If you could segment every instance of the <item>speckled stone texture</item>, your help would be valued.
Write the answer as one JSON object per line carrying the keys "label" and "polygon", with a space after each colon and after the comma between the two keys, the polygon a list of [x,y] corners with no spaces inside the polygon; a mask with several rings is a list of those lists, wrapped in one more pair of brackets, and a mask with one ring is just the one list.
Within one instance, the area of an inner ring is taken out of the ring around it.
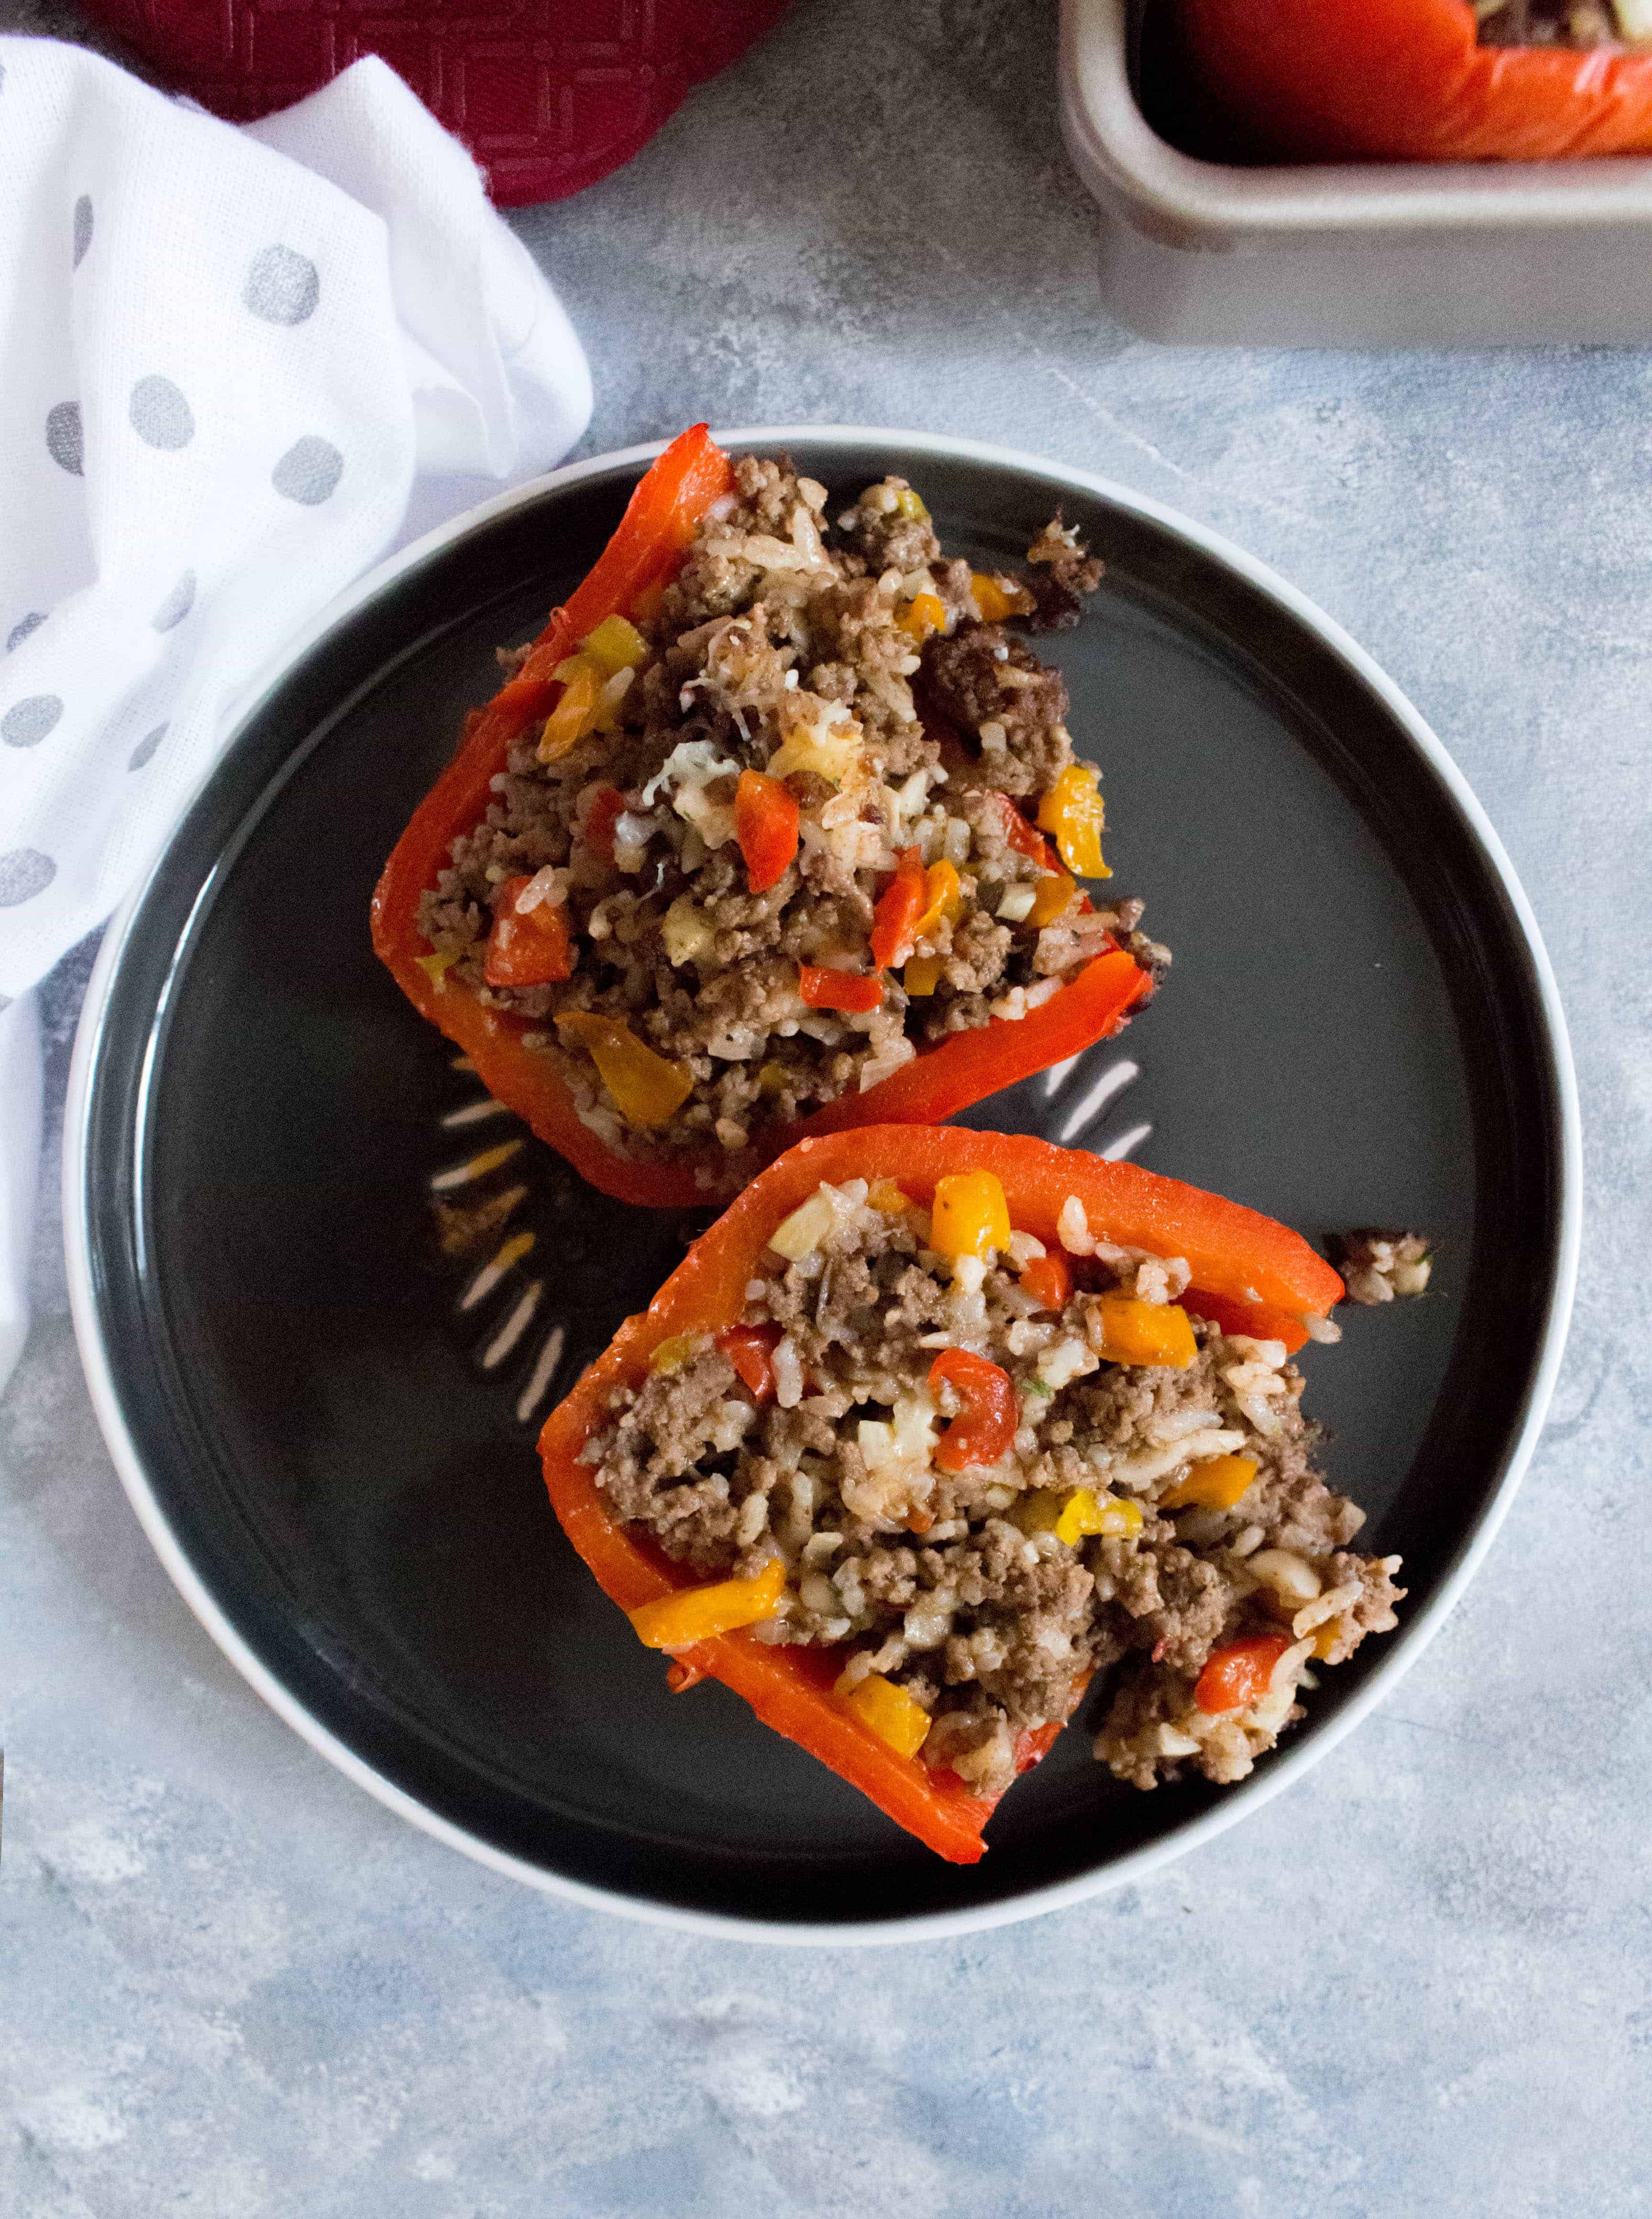
{"label": "speckled stone texture", "polygon": [[[1022,0],[807,0],[767,47],[690,103],[633,167],[575,201],[517,218],[586,336],[599,395],[590,451],[670,432],[686,420],[855,421],[974,432],[1109,474],[1242,540],[1351,627],[1441,730],[1498,825],[1537,908],[1569,1010],[1584,1097],[1590,1186],[1583,1282],[1564,1378],[1540,1452],[1481,1578],[1392,1700],[1296,1788],[1146,1887],[966,1942],[811,1955],[676,1936],[547,1902],[433,1844],[349,1787],[262,1707],[197,1628],[147,1551],[99,1442],[68,1326],[55,1216],[40,1228],[35,1336],[0,1415],[0,1715],[9,1770],[0,1918],[0,2210],[22,2219],[468,2219],[725,2215],[1264,2215],[1272,2219],[1636,2212],[1648,2205],[1652,1709],[1645,1598],[1652,1582],[1643,1296],[1652,1094],[1647,817],[1652,761],[1652,364],[1642,352],[1370,357],[1163,351],[1109,328],[1093,287],[1093,213],[1063,160],[1055,124],[1053,9]],[[54,1100],[85,967],[84,953],[53,982]],[[63,25],[65,14],[0,0],[0,22]]]}

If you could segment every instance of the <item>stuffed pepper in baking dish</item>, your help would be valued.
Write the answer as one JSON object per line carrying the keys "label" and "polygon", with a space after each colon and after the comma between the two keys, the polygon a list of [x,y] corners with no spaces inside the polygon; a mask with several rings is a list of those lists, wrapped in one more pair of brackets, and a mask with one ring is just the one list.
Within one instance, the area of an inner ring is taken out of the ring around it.
{"label": "stuffed pepper in baking dish", "polygon": [[695,1245],[644,1315],[631,1319],[545,1425],[540,1446],[552,1503],[571,1542],[646,1644],[674,1654],[674,1686],[714,1675],[947,1859],[974,1862],[995,1802],[1050,1746],[1094,1674],[1109,1675],[1096,1756],[1142,1788],[1188,1767],[1218,1782],[1242,1778],[1292,1718],[1312,1667],[1347,1658],[1368,1632],[1393,1626],[1399,1560],[1351,1551],[1363,1514],[1320,1479],[1292,1354],[1309,1336],[1328,1339],[1343,1282],[1298,1235],[1257,1213],[1149,1172],[1021,1137],[887,1126],[801,1143],[766,1170]]}
{"label": "stuffed pepper in baking dish", "polygon": [[1264,155],[1283,159],[1527,160],[1652,152],[1652,3],[1645,0],[1177,0],[1184,42],[1204,88],[1243,138]]}
{"label": "stuffed pepper in baking dish", "polygon": [[484,1083],[600,1189],[642,1203],[688,1203],[729,1193],[799,1134],[872,1122],[932,1122],[1078,1052],[1124,1022],[1169,959],[1138,929],[1139,902],[1092,904],[1079,881],[1105,878],[1097,769],[1074,756],[1064,685],[1006,625],[1071,623],[1102,567],[1056,518],[1015,575],[944,558],[920,496],[898,476],[883,479],[829,517],[825,489],[781,460],[728,459],[699,426],[677,439],[644,476],[606,553],[485,709],[394,853],[375,898],[375,944],[413,1003],[470,1054]]}

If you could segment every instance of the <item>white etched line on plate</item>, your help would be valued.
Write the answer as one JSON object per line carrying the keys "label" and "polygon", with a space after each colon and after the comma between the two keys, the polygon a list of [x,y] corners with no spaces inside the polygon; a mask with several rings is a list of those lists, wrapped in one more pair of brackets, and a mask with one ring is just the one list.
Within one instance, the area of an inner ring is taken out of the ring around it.
{"label": "white etched line on plate", "polygon": [[461,1164],[432,1175],[430,1183],[432,1191],[438,1193],[449,1191],[482,1178],[510,1159],[524,1145],[519,1137],[500,1144]]}
{"label": "white etched line on plate", "polygon": [[546,1391],[562,1358],[566,1339],[565,1329],[558,1324],[549,1335],[528,1382],[515,1406],[518,1423],[528,1424]]}
{"label": "white etched line on plate", "polygon": [[469,1126],[496,1116],[509,1114],[506,1105],[487,1096],[443,1116],[440,1122],[444,1128],[451,1129]]}
{"label": "white etched line on plate", "polygon": [[1104,1160],[1124,1161],[1151,1134],[1152,1127],[1145,1123],[1130,1128],[1106,1146],[1100,1153]]}
{"label": "white etched line on plate", "polygon": [[480,1270],[462,1296],[459,1307],[461,1314],[470,1312],[489,1296],[516,1263],[531,1252],[537,1238],[531,1231],[523,1230],[507,1240],[494,1257]]}
{"label": "white etched line on plate", "polygon": [[484,1371],[493,1371],[510,1355],[533,1318],[543,1291],[543,1281],[535,1280],[525,1290],[494,1339],[483,1351],[481,1361]]}
{"label": "white etched line on plate", "polygon": [[1083,1054],[1089,1051],[1081,1051],[1078,1054],[1048,1067],[1041,1075],[1041,1090],[1046,1099],[1052,1097],[1075,1070]]}
{"label": "white etched line on plate", "polygon": [[1140,1075],[1140,1066],[1128,1059],[1122,1059],[1102,1072],[1093,1085],[1061,1122],[1057,1137],[1063,1145],[1070,1141],[1096,1118],[1112,1097]]}

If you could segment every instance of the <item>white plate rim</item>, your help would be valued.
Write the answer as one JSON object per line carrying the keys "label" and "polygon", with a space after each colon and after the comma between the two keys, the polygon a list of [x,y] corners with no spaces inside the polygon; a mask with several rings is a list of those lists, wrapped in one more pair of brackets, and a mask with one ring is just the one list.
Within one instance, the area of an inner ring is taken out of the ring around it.
{"label": "white plate rim", "polygon": [[[1022,451],[959,436],[847,426],[794,424],[715,432],[727,445],[762,450],[805,439],[841,440],[904,457],[958,458],[1034,476],[1103,500],[1170,531],[1233,571],[1304,625],[1382,700],[1445,785],[1494,869],[1530,952],[1556,1072],[1561,1122],[1558,1252],[1541,1349],[1524,1422],[1499,1483],[1459,1561],[1353,1696],[1307,1740],[1287,1750],[1237,1796],[1098,1870],[979,1907],[877,1922],[782,1924],[661,1904],[570,1879],[504,1852],[427,1807],[376,1770],[314,1717],[252,1650],[202,1581],[160,1507],[119,1403],[92,1285],[87,1209],[87,1113],[109,993],[137,911],[162,858],[158,857],[109,923],[89,983],[73,1051],[65,1110],[62,1209],[70,1308],[94,1411],[122,1487],[157,1557],[202,1626],[252,1689],[322,1757],[392,1812],[473,1861],[558,1899],[681,1931],[786,1946],[865,1947],[958,1936],[1040,1916],[1142,1880],[1233,1825],[1290,1786],[1364,1719],[1424,1651],[1484,1561],[1532,1456],[1558,1377],[1575,1289],[1581,1224],[1582,1156],[1581,1114],[1569,1040],[1551,964],[1525,892],[1489,819],[1444,745],[1398,687],[1343,628],[1277,573],[1215,531],[1115,481]],[[648,442],[566,464],[449,519],[374,568],[314,617],[249,685],[233,712],[233,727],[207,778],[273,690],[326,634],[434,554],[506,513],[587,477],[654,458],[668,442]]]}

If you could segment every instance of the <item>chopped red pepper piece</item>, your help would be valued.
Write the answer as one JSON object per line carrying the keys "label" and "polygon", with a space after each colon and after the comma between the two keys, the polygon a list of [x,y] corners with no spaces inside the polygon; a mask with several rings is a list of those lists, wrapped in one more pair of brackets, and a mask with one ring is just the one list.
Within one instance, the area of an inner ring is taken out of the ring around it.
{"label": "chopped red pepper piece", "polygon": [[799,964],[799,992],[805,1005],[812,1009],[864,1014],[880,1007],[885,986],[879,975],[851,973],[828,967]]}
{"label": "chopped red pepper piece", "polygon": [[[721,1150],[648,1163],[617,1156],[582,1120],[552,1057],[524,1044],[524,1035],[544,1030],[543,1023],[488,1004],[451,979],[440,988],[420,965],[430,951],[418,923],[421,897],[447,864],[451,842],[481,821],[512,747],[551,705],[559,691],[554,670],[608,613],[643,616],[680,563],[700,516],[733,486],[731,466],[702,424],[684,433],[659,457],[637,486],[610,546],[564,608],[555,611],[519,674],[468,720],[459,752],[416,811],[381,876],[372,905],[374,948],[416,1008],[470,1057],[484,1085],[602,1191],[647,1207],[692,1208],[705,1201],[699,1175]],[[865,1092],[831,1102],[792,1128],[770,1130],[761,1145],[776,1153],[801,1137],[873,1122],[932,1123],[1076,1054],[1117,1029],[1151,989],[1151,979],[1127,953],[1102,954],[1028,1016],[951,1035]]]}
{"label": "chopped red pepper piece", "polygon": [[1535,160],[1568,157],[1652,153],[1652,54],[1544,47],[1500,47],[1478,44],[1475,9],[1464,0],[1361,0],[1358,7],[1332,7],[1317,0],[1180,0],[1181,28],[1194,65],[1214,97],[1257,152],[1297,159]]}
{"label": "chopped red pepper piece", "polygon": [[484,979],[490,986],[517,987],[558,982],[571,977],[574,966],[574,954],[566,905],[543,899],[525,910],[519,906],[521,896],[533,881],[528,874],[505,880],[485,951]]}
{"label": "chopped red pepper piece", "polygon": [[582,822],[582,835],[586,846],[611,865],[614,856],[614,836],[617,824],[626,806],[624,795],[612,785],[602,785],[593,789],[586,804]]}
{"label": "chopped red pepper piece", "polygon": [[1208,1660],[1195,1688],[1195,1701],[1200,1710],[1212,1715],[1252,1706],[1266,1694],[1277,1661],[1292,1644],[1289,1636],[1270,1633],[1253,1636],[1215,1650]]}
{"label": "chopped red pepper piece", "polygon": [[1064,1308],[1071,1293],[1072,1275],[1065,1258],[1058,1251],[1029,1260],[1020,1271],[1020,1284],[1043,1308],[1058,1313]]}
{"label": "chopped red pepper piece", "polygon": [[941,1470],[956,1473],[972,1467],[996,1464],[1011,1446],[1019,1420],[1018,1400],[1010,1375],[985,1358],[963,1349],[949,1349],[938,1355],[929,1371],[927,1385],[934,1395],[944,1383],[952,1386],[965,1407],[940,1438],[935,1451],[935,1462]]}
{"label": "chopped red pepper piece", "polygon": [[716,1346],[728,1358],[737,1375],[761,1407],[773,1399],[776,1390],[771,1356],[782,1334],[779,1325],[742,1325],[734,1326],[717,1336]]}
{"label": "chopped red pepper piece", "polygon": [[1028,821],[1009,795],[1000,794],[997,798],[1004,835],[1009,843],[1025,857],[1037,864],[1047,874],[1065,874],[1061,862],[1043,833]]}
{"label": "chopped red pepper piece", "polygon": [[928,876],[916,847],[900,853],[894,877],[877,902],[871,942],[873,961],[880,969],[900,967],[912,952],[916,926],[928,908]]}
{"label": "chopped red pepper piece", "polygon": [[[1054,1247],[1061,1206],[1076,1194],[1092,1230],[1121,1245],[1187,1259],[1195,1284],[1238,1302],[1251,1289],[1264,1303],[1299,1315],[1325,1315],[1343,1293],[1340,1278],[1296,1234],[1253,1211],[1129,1165],[1056,1148],[1028,1136],[982,1134],[959,1128],[899,1125],[863,1128],[799,1143],[761,1174],[693,1246],[643,1315],[632,1317],[546,1422],[539,1443],[550,1499],[567,1536],[609,1596],[626,1612],[704,1579],[616,1519],[581,1452],[609,1420],[614,1389],[642,1383],[653,1351],[676,1333],[725,1332],[739,1320],[772,1233],[822,1182],[895,1181],[919,1208],[928,1209],[941,1176],[989,1169],[1003,1182],[1014,1223]],[[854,1719],[831,1694],[843,1662],[842,1650],[766,1644],[740,1632],[702,1642],[678,1660],[722,1681],[743,1697],[764,1722],[813,1753],[945,1858],[966,1863],[978,1859],[992,1803],[970,1794],[957,1776],[898,1756]],[[1017,1764],[1037,1762],[1059,1731],[1053,1723],[1022,1738]]]}
{"label": "chopped red pepper piece", "polygon": [[770,889],[781,879],[798,854],[800,812],[796,799],[782,782],[751,769],[742,770],[736,786],[735,805],[736,838],[746,865],[750,892],[760,894]]}

